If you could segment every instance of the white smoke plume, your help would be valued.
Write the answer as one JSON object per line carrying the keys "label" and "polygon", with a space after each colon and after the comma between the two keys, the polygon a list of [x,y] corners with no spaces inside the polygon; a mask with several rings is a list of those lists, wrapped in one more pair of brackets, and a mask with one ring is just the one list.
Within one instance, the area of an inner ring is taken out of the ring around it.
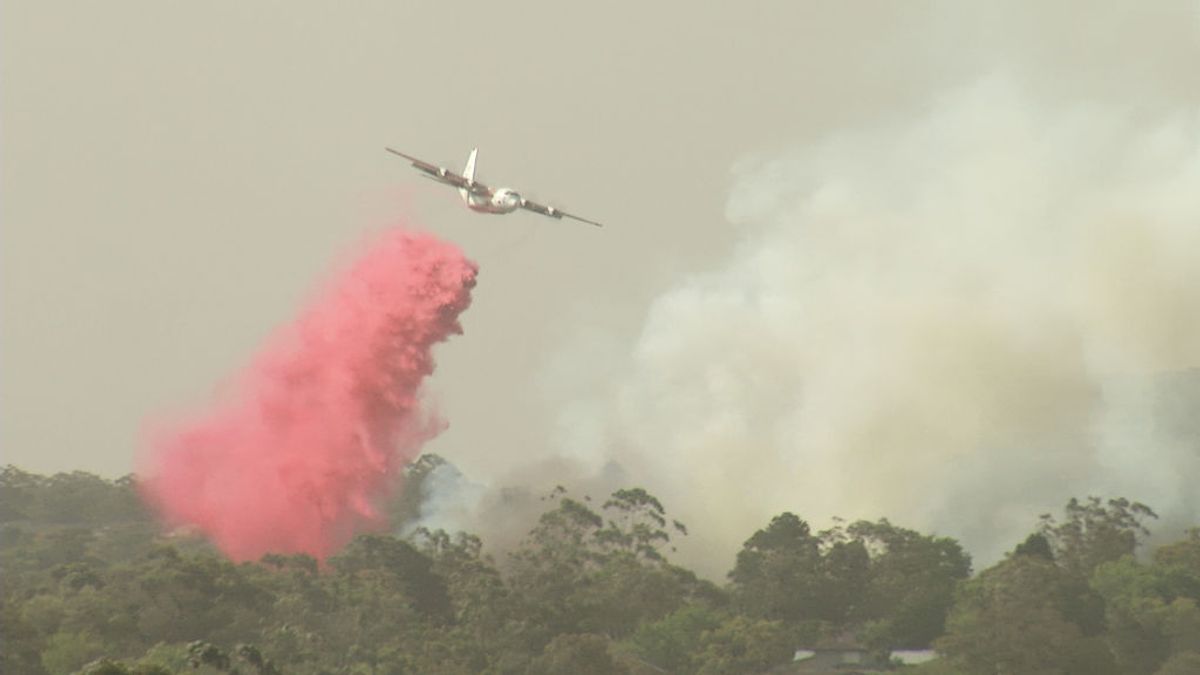
{"label": "white smoke plume", "polygon": [[464,529],[480,510],[487,495],[487,487],[470,479],[451,463],[441,463],[434,466],[418,485],[410,485],[407,489],[419,489],[421,498],[418,518],[413,522],[405,524],[401,534],[411,534],[419,528],[434,530],[445,530],[451,532]]}
{"label": "white smoke plume", "polygon": [[[642,333],[621,367],[607,373],[610,385],[578,396],[561,416],[559,446],[599,467],[614,460],[692,527],[689,561],[715,575],[727,570],[738,545],[773,515],[788,509],[823,525],[831,516],[878,518],[958,537],[983,561],[992,559],[1073,495],[1120,495],[1150,503],[1175,524],[1200,517],[1200,441],[1164,413],[1159,376],[1200,365],[1200,110],[1148,120],[1105,104],[1041,107],[1004,76],[995,76],[941,98],[925,118],[842,135],[815,146],[740,165],[727,209],[727,218],[750,233],[723,269],[682,282],[651,304]],[[1173,387],[1176,421],[1200,414],[1200,387]]]}

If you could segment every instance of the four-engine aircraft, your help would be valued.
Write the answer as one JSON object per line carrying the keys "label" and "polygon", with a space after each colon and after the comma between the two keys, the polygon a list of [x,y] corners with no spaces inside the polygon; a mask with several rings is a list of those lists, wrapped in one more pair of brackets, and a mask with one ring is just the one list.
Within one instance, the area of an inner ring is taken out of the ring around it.
{"label": "four-engine aircraft", "polygon": [[478,182],[474,179],[478,149],[473,149],[469,155],[464,172],[460,174],[449,169],[435,165],[387,147],[387,151],[409,160],[414,168],[422,172],[425,177],[456,188],[467,207],[476,212],[495,214],[508,214],[520,208],[558,219],[569,218],[600,227],[600,223],[571,214],[554,207],[532,202],[511,188],[493,188]]}

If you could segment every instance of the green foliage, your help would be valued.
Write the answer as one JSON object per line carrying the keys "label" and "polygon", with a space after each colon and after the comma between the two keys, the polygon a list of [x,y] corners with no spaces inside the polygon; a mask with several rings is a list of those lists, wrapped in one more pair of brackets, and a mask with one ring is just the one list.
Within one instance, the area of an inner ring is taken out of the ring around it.
{"label": "green foliage", "polygon": [[761,672],[790,660],[795,648],[791,633],[781,622],[751,619],[745,616],[738,615],[727,619],[715,629],[703,633],[695,661],[699,675],[730,675]]}
{"label": "green foliage", "polygon": [[[648,560],[661,561],[665,559],[658,548],[670,541],[670,534],[665,530],[666,524],[665,510],[660,502],[642,488],[618,489],[604,505],[605,511],[614,514],[605,528],[596,533],[597,541],[606,547],[620,550]],[[674,520],[673,527],[677,532],[686,535],[686,527]]]}
{"label": "green foliage", "polygon": [[41,627],[30,622],[26,616],[27,604],[22,602],[13,592],[14,588],[10,580],[4,580],[4,593],[0,595],[0,636],[2,647],[0,651],[0,673],[38,673],[41,669],[41,652],[45,644],[46,636],[51,635],[56,631],[58,621],[56,616]]}
{"label": "green foliage", "polygon": [[555,675],[563,673],[582,675],[620,675],[629,671],[614,659],[608,648],[608,640],[602,636],[594,634],[563,634],[555,637],[546,647],[543,653],[533,661],[529,670],[530,675]]}
{"label": "green foliage", "polygon": [[106,657],[99,659],[88,664],[78,671],[79,675],[172,675],[172,671],[162,666],[151,664],[140,664],[128,665],[122,662],[112,660]]}
{"label": "green foliage", "polygon": [[1153,510],[1143,504],[1123,499],[1111,499],[1106,502],[1094,496],[1082,501],[1072,498],[1065,507],[1065,519],[1061,524],[1048,514],[1042,516],[1039,532],[1049,543],[1058,564],[1078,578],[1086,580],[1100,564],[1117,560],[1134,553],[1139,544],[1149,533],[1144,521],[1158,517]]}
{"label": "green foliage", "polygon": [[1107,643],[1123,673],[1148,675],[1159,669],[1173,654],[1189,651],[1200,651],[1200,609],[1196,606],[1200,598],[1200,567],[1192,568],[1175,565],[1142,565],[1131,557],[1098,566],[1090,584],[1103,599],[1106,610]]}
{"label": "green foliage", "polygon": [[[970,575],[971,560],[956,541],[950,538],[925,535],[893,525],[884,518],[876,522],[859,521],[847,527],[845,536],[872,553],[863,588],[859,619],[878,622],[873,647],[886,650],[893,648],[924,648],[943,632],[946,616],[952,606],[956,586]],[[836,540],[843,535],[835,534],[832,538]]]}
{"label": "green foliage", "polygon": [[202,641],[194,641],[187,646],[187,664],[193,669],[207,667],[218,671],[237,674],[250,669],[258,675],[281,675],[271,660],[263,656],[259,649],[252,645],[240,644],[235,647],[231,656],[215,645]]}
{"label": "green foliage", "polygon": [[948,660],[943,658],[937,658],[921,664],[905,667],[901,672],[905,675],[963,675],[964,672]]}
{"label": "green foliage", "polygon": [[408,542],[393,537],[376,535],[364,535],[356,539],[331,561],[331,565],[348,584],[360,584],[364,587],[382,587],[391,595],[401,594],[413,609],[429,619],[446,620],[451,610],[450,601],[443,579],[433,573],[433,560]]}
{"label": "green foliage", "polygon": [[1034,533],[1029,535],[1023,543],[1017,546],[1013,553],[1014,556],[1029,556],[1038,557],[1050,561],[1054,561],[1054,554],[1049,541],[1046,536],[1040,533]]}
{"label": "green foliage", "polygon": [[158,643],[147,650],[137,662],[138,666],[148,669],[158,668],[170,673],[176,673],[190,668],[189,661],[189,649],[187,645],[179,644]]}
{"label": "green foliage", "polygon": [[1200,672],[1200,651],[1190,651],[1188,652],[1180,652],[1171,657],[1154,675],[1194,675]]}
{"label": "green foliage", "polygon": [[74,672],[90,661],[102,655],[106,646],[95,636],[88,632],[80,631],[59,631],[50,636],[41,653],[41,666],[51,675],[67,675]]}
{"label": "green foliage", "polygon": [[46,477],[24,472],[9,464],[0,473],[0,523],[31,521],[47,525],[110,526],[117,523],[148,522],[149,519],[134,490],[134,480],[130,475],[112,482],[84,472],[61,473]]}
{"label": "green foliage", "polygon": [[628,640],[631,650],[643,660],[666,671],[674,673],[694,672],[693,658],[699,651],[703,634],[716,628],[722,624],[723,614],[702,604],[690,604],[656,621],[643,623]]}
{"label": "green foliage", "polygon": [[394,527],[401,528],[406,525],[418,521],[422,514],[422,504],[429,497],[430,487],[428,482],[431,475],[440,468],[449,466],[445,459],[433,453],[426,453],[405,468],[402,485],[396,497],[388,505],[387,512],[389,521]]}
{"label": "green foliage", "polygon": [[1166,567],[1174,567],[1186,570],[1200,570],[1200,527],[1189,528],[1186,534],[1186,539],[1170,544],[1159,547],[1154,554],[1156,564]]}
{"label": "green foliage", "polygon": [[736,606],[748,615],[798,626],[813,622],[826,623],[834,633],[869,625],[870,646],[883,650],[898,647],[922,648],[942,633],[956,584],[970,574],[970,559],[953,539],[928,536],[893,525],[884,518],[877,522],[860,521],[847,526],[839,525],[815,537],[806,523],[789,512],[773,518],[768,527],[755,533],[744,545],[731,576]]}
{"label": "green foliage", "polygon": [[[232,564],[196,538],[164,536],[141,506],[133,479],[107,481],[80,472],[41,477],[9,467],[0,472],[0,635],[0,672],[45,675],[76,673],[136,675],[188,672],[205,675],[444,673],[754,673],[785,665],[795,649],[832,641],[855,644],[883,656],[890,648],[937,645],[945,657],[911,670],[917,674],[1193,673],[1200,653],[1200,528],[1154,552],[1152,561],[1133,558],[1153,511],[1123,499],[1070,501],[1061,524],[1050,517],[1006,559],[970,579],[970,559],[956,541],[901,528],[884,519],[840,524],[817,534],[797,515],[783,512],[746,540],[724,589],[671,562],[672,542],[688,533],[656,497],[640,487],[617,490],[600,505],[557,488],[529,536],[497,565],[477,535],[417,529],[410,538],[379,534],[360,536],[328,562],[301,555],[268,555],[256,563]],[[409,502],[390,509],[411,521],[419,515],[422,482],[445,461],[432,457],[409,470]]]}
{"label": "green foliage", "polygon": [[642,621],[655,620],[680,606],[688,598],[706,593],[709,589],[690,573],[670,564],[657,546],[669,541],[665,512],[660,502],[641,489],[619,490],[603,505],[607,520],[585,504],[565,496],[561,487],[550,496],[558,506],[542,515],[526,543],[511,556],[510,583],[523,612],[535,618],[543,634],[531,637],[535,644],[543,644],[556,634],[595,633],[619,639],[629,635]]}
{"label": "green foliage", "polygon": [[465,672],[480,672],[490,667],[506,673],[509,668],[522,669],[530,657],[528,626],[524,616],[518,614],[512,593],[490,558],[482,553],[482,543],[479,538],[461,532],[453,537],[442,531],[420,530],[421,550],[433,560],[433,572],[445,580],[453,615],[453,627],[443,633],[444,639],[439,646],[450,655],[441,661],[447,664],[451,657],[462,663]]}
{"label": "green foliage", "polygon": [[1071,621],[1065,608],[1069,597],[1068,574],[1052,563],[1036,556],[1018,556],[1001,563],[963,585],[947,624],[947,634],[937,642],[937,648],[966,673],[1027,673],[1034,675],[1041,673],[1101,673],[1116,672],[1110,663],[1096,663],[1093,654],[1107,655],[1103,645],[1086,636],[1077,624]]}
{"label": "green foliage", "polygon": [[1200,649],[1200,564],[1200,536],[1190,531],[1188,539],[1158,549],[1153,565],[1140,564],[1133,556],[1139,544],[1149,533],[1143,521],[1156,516],[1149,507],[1122,499],[1102,500],[1092,497],[1083,502],[1072,499],[1066,506],[1064,523],[1043,515],[1039,532],[1031,536],[1007,559],[962,586],[944,636],[936,644],[963,673],[1093,673],[1154,674],[1181,654]]}
{"label": "green foliage", "polygon": [[790,512],[774,517],[767,527],[754,533],[745,543],[738,554],[735,567],[729,574],[737,607],[749,615],[765,619],[797,622],[812,618],[822,618],[820,596],[823,590],[821,569],[822,563],[819,540],[813,536],[807,523]]}

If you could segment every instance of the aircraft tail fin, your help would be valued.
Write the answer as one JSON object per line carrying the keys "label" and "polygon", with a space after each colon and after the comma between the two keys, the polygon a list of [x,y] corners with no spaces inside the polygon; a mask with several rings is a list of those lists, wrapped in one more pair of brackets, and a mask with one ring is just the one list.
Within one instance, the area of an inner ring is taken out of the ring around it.
{"label": "aircraft tail fin", "polygon": [[474,178],[478,149],[474,148],[469,155],[462,175],[469,180],[473,181]]}
{"label": "aircraft tail fin", "polygon": [[[478,148],[473,148],[469,155],[462,176],[473,183],[474,179]],[[467,189],[459,188],[459,194],[465,203],[471,204],[473,197]]]}

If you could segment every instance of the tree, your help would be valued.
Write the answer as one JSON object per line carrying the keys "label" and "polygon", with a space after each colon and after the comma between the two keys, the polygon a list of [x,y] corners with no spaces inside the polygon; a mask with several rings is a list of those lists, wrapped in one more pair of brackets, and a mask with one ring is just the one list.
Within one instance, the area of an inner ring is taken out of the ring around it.
{"label": "tree", "polygon": [[[945,629],[936,644],[946,657],[913,672],[1003,675],[1093,674],[1170,675],[1195,671],[1200,652],[1200,528],[1155,551],[1152,562],[1131,556],[1146,534],[1150,508],[1121,499],[1071,501],[1060,524],[1049,517],[1003,561],[969,580],[970,560],[955,540],[909,531],[884,519],[838,525],[817,535],[795,514],[782,513],[745,541],[725,591],[667,560],[675,537],[687,534],[654,496],[636,486],[615,491],[602,505],[555,490],[548,509],[502,571],[484,551],[484,541],[476,535],[417,529],[413,540],[381,535],[361,536],[323,565],[305,555],[267,555],[258,563],[232,564],[201,539],[161,535],[143,519],[132,478],[109,482],[80,472],[41,477],[8,467],[0,476],[0,629],[0,671],[46,675],[84,670],[93,675],[160,675],[164,672],[231,673],[389,673],[658,672],[697,673],[759,672],[787,662],[794,648],[824,637],[848,637],[875,649],[922,646]],[[413,469],[431,472],[439,466],[432,457]]]}
{"label": "tree", "polygon": [[1064,607],[1069,601],[1069,574],[1051,562],[1037,556],[1015,556],[987,570],[961,586],[947,622],[947,633],[935,642],[935,647],[965,673],[972,675],[1097,675],[1116,672],[1101,637],[1089,637],[1068,617]]}
{"label": "tree", "polygon": [[394,537],[379,535],[361,535],[330,561],[331,566],[344,578],[365,580],[385,586],[391,591],[399,591],[416,611],[428,618],[438,620],[448,618],[451,611],[450,600],[443,580],[433,573],[433,561],[408,542]]}
{"label": "tree", "polygon": [[[641,488],[619,489],[602,505],[605,512],[611,514],[605,528],[596,533],[597,540],[604,546],[627,552],[646,560],[659,561],[666,560],[660,551],[660,547],[670,542],[670,534],[666,531],[667,523],[664,509],[659,500]],[[686,527],[678,521],[673,521],[672,526],[676,532],[686,535]]]}
{"label": "tree", "polygon": [[1092,585],[1103,599],[1105,605],[1107,642],[1121,671],[1130,675],[1151,674],[1170,656],[1170,641],[1162,630],[1164,603],[1159,590],[1163,580],[1156,578],[1154,571],[1137,563],[1131,556],[1121,560],[1100,565],[1093,576]]}
{"label": "tree", "polygon": [[614,660],[608,649],[608,640],[602,636],[594,634],[564,634],[556,637],[547,645],[543,653],[532,662],[529,672],[536,675],[556,675],[562,673],[568,673],[582,675],[619,675],[627,672],[626,668]]}
{"label": "tree", "polygon": [[39,490],[44,484],[44,478],[40,476],[21,470],[11,464],[5,466],[0,472],[0,522],[4,523],[27,520],[34,516],[33,509],[39,497]]}
{"label": "tree", "polygon": [[1024,542],[1016,547],[1012,554],[1014,556],[1032,556],[1041,558],[1050,561],[1054,561],[1054,554],[1049,541],[1046,536],[1040,533],[1033,533],[1028,536]]}
{"label": "tree", "polygon": [[603,507],[607,520],[584,503],[568,497],[560,487],[549,496],[558,506],[542,514],[523,546],[511,555],[510,583],[520,609],[543,634],[532,643],[537,649],[555,635],[567,633],[598,633],[617,640],[629,634],[644,620],[654,620],[679,607],[689,594],[705,592],[705,586],[692,575],[669,564],[657,547],[668,541],[665,510],[656,498],[637,488],[616,491]]}
{"label": "tree", "polygon": [[738,615],[729,618],[716,628],[703,633],[696,662],[699,675],[734,675],[761,672],[788,661],[795,651],[791,633],[781,622],[758,620]]}
{"label": "tree", "polygon": [[422,551],[433,560],[433,572],[445,581],[453,611],[454,626],[447,638],[457,659],[464,662],[469,672],[481,672],[506,660],[520,660],[528,651],[511,593],[490,557],[482,554],[482,541],[473,535],[462,533],[452,536],[442,530],[432,531],[422,528],[417,531]]}
{"label": "tree", "polygon": [[701,604],[689,604],[656,621],[643,623],[628,640],[633,652],[649,663],[668,672],[675,673],[694,672],[695,662],[704,633],[720,626],[724,617],[721,613]]}
{"label": "tree", "polygon": [[[5,579],[4,592],[0,594],[0,637],[3,641],[0,650],[0,673],[37,673],[41,666],[41,651],[45,635],[52,631],[39,631],[28,619],[26,615],[29,602],[21,603],[12,594],[12,579]],[[57,618],[52,621],[53,630],[57,630]]]}
{"label": "tree", "polygon": [[161,666],[150,664],[142,664],[130,665],[105,657],[92,662],[86,665],[79,671],[79,675],[172,675],[171,671]]}
{"label": "tree", "polygon": [[954,539],[924,535],[892,524],[884,518],[876,522],[859,521],[847,526],[840,524],[813,537],[807,523],[790,513],[783,513],[745,542],[730,575],[737,607],[750,616],[784,621],[795,628],[821,621],[833,634],[870,625],[865,634],[876,648],[884,650],[894,647],[925,647],[942,632],[956,585],[970,574],[970,559]]}
{"label": "tree", "polygon": [[209,552],[184,555],[172,547],[161,547],[108,575],[104,588],[92,597],[82,593],[74,599],[77,615],[86,615],[89,624],[98,626],[107,645],[121,647],[120,654],[137,653],[158,642],[186,643],[201,637],[224,643],[237,642],[239,635],[261,621],[261,607],[271,607],[274,597],[250,578],[251,565],[236,565]]}
{"label": "tree", "polygon": [[822,561],[819,541],[812,534],[808,524],[789,511],[773,518],[766,528],[756,531],[744,544],[737,556],[735,567],[728,575],[732,583],[735,605],[749,616],[770,620],[781,620],[795,623],[818,617],[817,609],[822,593]]}
{"label": "tree", "polygon": [[1125,556],[1133,554],[1149,532],[1144,522],[1158,516],[1149,506],[1122,498],[1110,499],[1105,503],[1100,498],[1092,496],[1083,501],[1072,498],[1065,507],[1065,521],[1059,524],[1049,513],[1042,516],[1038,532],[1047,540],[1057,563],[1078,579],[1087,580],[1099,564],[1118,560]]}
{"label": "tree", "polygon": [[[1106,640],[1123,673],[1149,675],[1162,667],[1173,654],[1189,651],[1200,651],[1200,609],[1196,606],[1200,598],[1200,568],[1168,564],[1143,565],[1131,556],[1100,565],[1093,576],[1091,586],[1104,602],[1106,623]],[[1172,560],[1171,549],[1168,554],[1157,558]]]}
{"label": "tree", "polygon": [[430,486],[427,484],[431,475],[442,467],[455,468],[440,456],[432,453],[425,453],[404,468],[403,489],[397,491],[396,496],[388,502],[387,511],[389,523],[395,528],[399,528],[407,524],[416,522],[421,518],[423,502],[429,497]]}
{"label": "tree", "polygon": [[869,596],[873,562],[864,541],[856,540],[827,542],[821,565],[822,582],[819,597],[814,610],[818,618],[832,623],[837,626],[860,622],[871,618]]}
{"label": "tree", "polygon": [[1177,567],[1185,570],[1200,571],[1200,527],[1193,527],[1186,531],[1186,538],[1180,541],[1161,546],[1154,553],[1155,564],[1166,567]]}
{"label": "tree", "polygon": [[237,675],[242,672],[245,666],[252,667],[257,675],[281,675],[271,660],[264,657],[258,648],[253,645],[241,644],[235,646],[232,656],[213,644],[202,641],[194,641],[188,645],[188,662],[192,669],[207,666],[221,672],[227,672]]}
{"label": "tree", "polygon": [[1089,637],[1101,635],[1106,629],[1104,601],[1088,583],[1099,565],[1133,555],[1149,533],[1144,521],[1158,517],[1149,506],[1122,498],[1115,498],[1104,501],[1092,495],[1084,500],[1073,498],[1064,506],[1064,520],[1060,523],[1050,514],[1041,515],[1037,532],[1015,551],[1013,555],[1036,553],[1052,561],[1067,574],[1061,594],[1064,599],[1062,609],[1069,620],[1075,624]]}
{"label": "tree", "polygon": [[1195,675],[1195,673],[1200,673],[1200,652],[1196,651],[1190,651],[1188,652],[1181,652],[1171,657],[1154,675]]}
{"label": "tree", "polygon": [[542,635],[533,638],[533,646],[539,650],[556,635],[567,633],[584,633],[582,623],[586,618],[586,608],[581,596],[587,591],[600,559],[595,537],[604,524],[602,518],[583,503],[565,496],[565,490],[559,487],[549,496],[558,506],[542,514],[522,546],[511,554],[509,581],[518,605],[518,609]]}
{"label": "tree", "polygon": [[95,636],[88,632],[60,631],[50,637],[41,654],[41,666],[48,672],[56,675],[60,673],[72,673],[88,662],[102,655],[106,646]]}
{"label": "tree", "polygon": [[946,617],[953,603],[955,587],[970,575],[971,561],[959,543],[951,538],[926,535],[894,525],[885,518],[875,522],[859,521],[846,527],[846,536],[871,554],[863,596],[857,618],[874,622],[872,633],[872,646],[884,651],[894,648],[924,648],[943,633]]}

